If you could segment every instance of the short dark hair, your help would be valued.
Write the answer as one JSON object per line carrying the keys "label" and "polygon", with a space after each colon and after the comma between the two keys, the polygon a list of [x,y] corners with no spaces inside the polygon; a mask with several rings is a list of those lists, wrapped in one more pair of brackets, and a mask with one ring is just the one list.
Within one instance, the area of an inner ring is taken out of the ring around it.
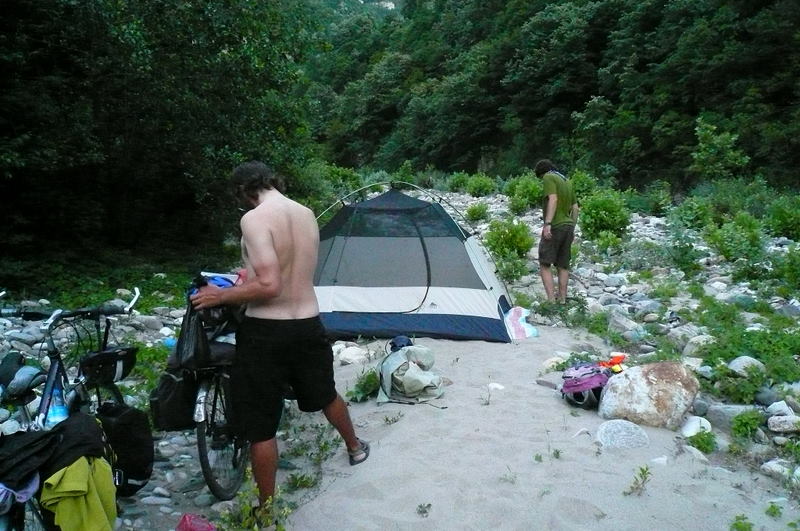
{"label": "short dark hair", "polygon": [[556,167],[550,160],[546,159],[541,159],[543,160],[538,161],[535,166],[534,171],[537,177],[540,177],[550,171],[557,171]]}
{"label": "short dark hair", "polygon": [[284,180],[282,176],[269,166],[259,161],[250,161],[240,165],[233,170],[231,179],[237,194],[252,198],[256,198],[260,190],[266,190],[275,189],[280,192],[284,192]]}

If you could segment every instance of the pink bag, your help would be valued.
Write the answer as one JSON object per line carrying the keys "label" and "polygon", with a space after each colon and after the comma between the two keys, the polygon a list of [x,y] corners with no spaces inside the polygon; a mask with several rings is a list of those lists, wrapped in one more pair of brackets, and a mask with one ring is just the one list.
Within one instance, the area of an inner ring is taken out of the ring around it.
{"label": "pink bag", "polygon": [[216,531],[217,528],[210,522],[202,516],[194,514],[184,513],[176,528],[176,531]]}

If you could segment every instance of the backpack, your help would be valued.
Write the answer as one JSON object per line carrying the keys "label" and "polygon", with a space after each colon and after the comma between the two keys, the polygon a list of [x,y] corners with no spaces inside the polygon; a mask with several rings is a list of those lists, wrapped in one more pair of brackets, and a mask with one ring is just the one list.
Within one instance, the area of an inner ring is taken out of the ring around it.
{"label": "backpack", "polygon": [[127,405],[105,402],[98,409],[96,415],[101,422],[109,443],[116,457],[115,464],[115,480],[118,496],[126,497],[134,494],[147,484],[152,474],[154,459],[154,450],[153,439],[147,415],[142,411]]}
{"label": "backpack", "polygon": [[595,363],[584,363],[566,369],[562,375],[563,381],[561,389],[563,398],[571,405],[585,409],[593,409],[597,407],[599,402],[601,393],[610,376],[610,370]]}
{"label": "backpack", "polygon": [[195,424],[193,418],[198,385],[193,372],[181,369],[168,370],[161,375],[157,385],[150,394],[149,399],[151,414],[155,429],[163,431],[184,430],[193,428]]}

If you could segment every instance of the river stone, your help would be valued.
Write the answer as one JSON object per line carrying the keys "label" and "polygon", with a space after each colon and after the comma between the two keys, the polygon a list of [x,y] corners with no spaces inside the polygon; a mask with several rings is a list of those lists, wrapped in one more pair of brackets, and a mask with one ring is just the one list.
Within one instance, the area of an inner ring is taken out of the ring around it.
{"label": "river stone", "polygon": [[750,367],[754,367],[759,371],[763,373],[766,369],[762,362],[750,356],[740,356],[728,362],[728,368],[743,378],[748,376],[748,370]]}
{"label": "river stone", "polygon": [[693,436],[704,431],[711,432],[711,425],[707,419],[697,416],[688,416],[681,429],[681,435],[686,438]]}
{"label": "river stone", "polygon": [[602,392],[598,414],[603,418],[612,419],[624,419],[644,425],[674,429],[680,427],[684,415],[692,405],[699,389],[699,383],[692,373],[679,362],[658,362],[630,368],[611,377]]}
{"label": "river stone", "polygon": [[793,433],[800,432],[800,416],[794,415],[788,415],[786,416],[773,416],[768,419],[767,424],[768,427],[771,431],[779,433]]}
{"label": "river stone", "polygon": [[702,330],[697,326],[692,324],[684,324],[670,330],[667,335],[668,339],[679,349],[682,351],[686,346],[691,338],[703,334]]}
{"label": "river stone", "polygon": [[147,496],[142,498],[141,498],[140,502],[146,505],[166,505],[172,503],[172,500],[169,498],[158,496]]}
{"label": "river stone", "polygon": [[761,472],[770,477],[780,480],[788,479],[790,477],[792,465],[787,459],[774,459],[763,464],[760,468]]}
{"label": "river stone", "polygon": [[[757,392],[755,396],[755,402],[761,405],[765,406],[769,406],[779,401],[779,397],[778,393],[771,388],[767,386],[762,386]],[[785,401],[780,401],[783,402],[785,405]]]}
{"label": "river stone", "polygon": [[716,340],[716,338],[710,335],[702,334],[697,336],[691,337],[687,342],[682,352],[683,356],[690,357],[694,356],[697,351],[703,346],[714,343]]}
{"label": "river stone", "polygon": [[708,409],[705,416],[713,426],[728,433],[731,433],[731,424],[733,417],[748,411],[759,410],[751,405],[721,404],[711,404]]}
{"label": "river stone", "polygon": [[368,351],[359,347],[347,347],[339,354],[339,361],[341,365],[360,364],[367,362],[369,358]]}
{"label": "river stone", "polygon": [[786,402],[782,400],[771,404],[767,408],[767,413],[771,416],[791,416],[796,413],[788,406]]}
{"label": "river stone", "polygon": [[20,423],[14,419],[10,419],[0,425],[0,432],[4,435],[10,435],[16,433],[22,429]]}
{"label": "river stone", "polygon": [[620,448],[625,449],[649,446],[649,439],[645,431],[639,426],[626,420],[617,419],[608,421],[601,424],[598,429],[596,437],[597,441],[601,443],[604,448]]}

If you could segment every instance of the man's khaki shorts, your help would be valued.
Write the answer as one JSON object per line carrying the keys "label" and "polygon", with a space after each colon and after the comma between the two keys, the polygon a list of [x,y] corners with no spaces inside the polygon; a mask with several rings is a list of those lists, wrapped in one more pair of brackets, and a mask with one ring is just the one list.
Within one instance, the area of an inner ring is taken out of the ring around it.
{"label": "man's khaki shorts", "polygon": [[539,263],[544,266],[548,267],[554,264],[560,269],[570,269],[571,251],[571,245],[574,239],[574,232],[575,226],[571,224],[562,224],[551,228],[552,237],[549,239],[542,238],[539,243],[538,249],[539,255]]}

